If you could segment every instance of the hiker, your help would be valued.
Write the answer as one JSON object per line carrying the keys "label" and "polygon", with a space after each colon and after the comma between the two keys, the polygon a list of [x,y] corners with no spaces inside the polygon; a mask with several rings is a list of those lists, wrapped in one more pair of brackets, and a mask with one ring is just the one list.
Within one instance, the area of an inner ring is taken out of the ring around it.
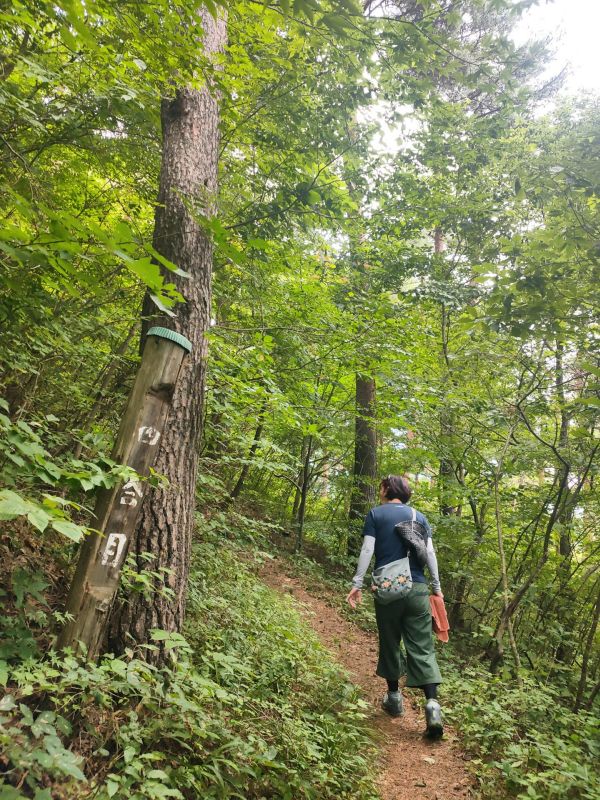
{"label": "hiker", "polygon": [[[424,516],[407,505],[412,493],[408,481],[402,476],[391,475],[381,480],[379,491],[381,504],[370,510],[365,520],[363,531],[363,544],[347,601],[353,609],[362,599],[363,579],[375,552],[375,570],[408,556],[413,585],[406,595],[385,604],[375,597],[375,609],[379,638],[379,654],[376,674],[386,680],[388,688],[382,700],[383,709],[394,718],[403,715],[403,699],[399,687],[399,678],[406,673],[408,687],[420,687],[425,695],[426,736],[439,739],[443,733],[441,710],[437,698],[437,688],[442,679],[436,659],[432,633],[432,614],[427,583],[422,566],[426,563],[431,577],[433,593],[443,598],[430,526]],[[413,527],[426,535],[409,549],[399,534],[407,525],[401,525],[395,530],[397,523],[410,523],[412,519],[418,524]],[[405,660],[400,649],[400,640],[404,642],[406,654]]]}

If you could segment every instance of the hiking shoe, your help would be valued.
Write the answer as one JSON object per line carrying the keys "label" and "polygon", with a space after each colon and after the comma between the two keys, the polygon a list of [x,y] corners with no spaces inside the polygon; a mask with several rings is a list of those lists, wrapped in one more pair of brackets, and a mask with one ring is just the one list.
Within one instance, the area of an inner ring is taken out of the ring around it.
{"label": "hiking shoe", "polygon": [[443,733],[443,728],[441,708],[438,702],[433,699],[429,699],[425,706],[426,728],[425,734],[428,738],[435,739],[442,737]]}
{"label": "hiking shoe", "polygon": [[403,700],[402,695],[399,690],[394,692],[389,691],[385,693],[382,702],[382,707],[390,716],[395,717],[402,716],[404,712],[403,707]]}

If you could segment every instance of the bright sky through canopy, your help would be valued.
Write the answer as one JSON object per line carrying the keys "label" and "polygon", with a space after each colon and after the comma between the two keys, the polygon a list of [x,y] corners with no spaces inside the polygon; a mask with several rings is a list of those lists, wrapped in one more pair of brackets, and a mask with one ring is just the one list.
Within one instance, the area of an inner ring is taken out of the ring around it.
{"label": "bright sky through canopy", "polygon": [[599,44],[600,26],[600,0],[542,0],[539,4],[524,15],[516,31],[515,40],[520,43],[530,38],[542,38],[549,35],[553,38],[552,47],[555,52],[555,59],[548,74],[557,74],[565,65],[569,65],[569,70],[565,83],[564,90],[571,94],[584,90],[600,92],[600,48]]}
{"label": "bright sky through canopy", "polygon": [[[568,67],[561,94],[577,95],[589,90],[600,95],[600,0],[539,0],[538,4],[524,14],[512,33],[516,44],[522,44],[531,39],[551,38],[550,49],[554,54],[553,60],[548,63],[544,76],[549,79],[558,74],[563,68]],[[412,126],[410,118],[405,120],[402,126],[390,127],[380,115],[381,106],[377,104],[360,118],[379,120],[380,130],[374,141],[375,150],[397,151],[399,137],[403,138]],[[544,112],[556,101],[553,97],[539,110]]]}

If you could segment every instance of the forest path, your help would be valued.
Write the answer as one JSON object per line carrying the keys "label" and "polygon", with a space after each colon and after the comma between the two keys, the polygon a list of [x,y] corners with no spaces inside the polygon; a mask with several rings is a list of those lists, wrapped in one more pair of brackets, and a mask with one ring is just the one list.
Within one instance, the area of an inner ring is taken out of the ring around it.
{"label": "forest path", "polygon": [[473,798],[477,796],[473,780],[466,769],[465,756],[458,744],[456,733],[446,726],[443,741],[431,742],[423,738],[424,720],[422,701],[404,692],[404,717],[392,719],[381,709],[381,700],[385,687],[384,681],[374,675],[377,652],[376,637],[347,621],[325,600],[306,591],[298,578],[288,574],[285,559],[275,558],[264,563],[260,571],[261,578],[271,587],[282,593],[290,594],[299,602],[299,610],[337,662],[347,669],[353,682],[359,687],[370,707],[370,723],[375,730],[380,754],[378,787],[383,800],[454,800],[458,798]]}

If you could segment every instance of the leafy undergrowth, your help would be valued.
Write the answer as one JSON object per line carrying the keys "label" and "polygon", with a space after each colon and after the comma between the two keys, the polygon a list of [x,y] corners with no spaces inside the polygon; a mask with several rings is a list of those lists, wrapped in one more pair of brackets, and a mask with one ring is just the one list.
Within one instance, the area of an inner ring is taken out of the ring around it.
{"label": "leafy undergrowth", "polygon": [[[485,665],[457,653],[451,644],[436,648],[444,680],[440,693],[446,717],[460,733],[462,743],[475,757],[471,760],[484,800],[498,800],[508,796],[526,800],[600,800],[600,773],[597,768],[600,757],[600,721],[596,714],[583,712],[575,714],[568,709],[556,690],[537,681],[534,674],[524,672],[522,689],[507,675],[492,676]],[[353,612],[345,602],[350,582],[311,559],[297,556],[288,560],[290,571],[302,579],[307,589],[332,603],[342,615],[369,631],[376,632],[373,604],[369,597]]]}
{"label": "leafy undergrowth", "polygon": [[0,791],[0,800],[27,797],[37,800],[93,798],[97,800],[153,800],[161,798],[260,798],[317,799],[353,797],[369,800],[376,797],[370,774],[373,750],[364,720],[364,706],[353,686],[340,673],[288,601],[262,585],[234,548],[203,543],[195,549],[185,638],[174,635],[165,640],[177,658],[169,669],[157,669],[132,653],[122,658],[106,657],[96,666],[80,664],[74,657],[25,660],[10,670],[6,694],[0,703],[0,767],[6,780]]}

